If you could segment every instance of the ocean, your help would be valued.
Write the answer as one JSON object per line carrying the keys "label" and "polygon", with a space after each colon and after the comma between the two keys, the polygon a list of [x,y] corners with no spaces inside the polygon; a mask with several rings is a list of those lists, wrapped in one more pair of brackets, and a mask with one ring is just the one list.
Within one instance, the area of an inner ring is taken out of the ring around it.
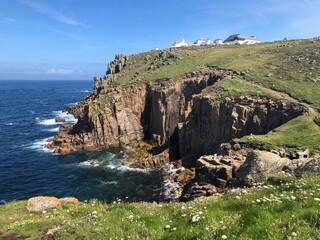
{"label": "ocean", "polygon": [[[59,124],[54,122],[55,117],[64,117],[70,123],[75,123],[76,119],[62,111],[67,107],[83,100],[93,87],[93,81],[47,81],[43,80],[31,81],[2,81],[0,83],[0,203],[5,203],[14,200],[19,200],[41,195],[61,197],[73,196],[82,201],[93,199],[98,199],[105,202],[112,202],[118,199],[129,202],[138,201],[159,201],[165,190],[161,178],[161,173],[157,171],[148,171],[140,169],[131,169],[121,165],[122,156],[117,149],[98,151],[83,151],[63,156],[55,155],[43,146],[47,139],[54,136],[58,132]],[[96,167],[91,167],[89,163],[95,163]]]}

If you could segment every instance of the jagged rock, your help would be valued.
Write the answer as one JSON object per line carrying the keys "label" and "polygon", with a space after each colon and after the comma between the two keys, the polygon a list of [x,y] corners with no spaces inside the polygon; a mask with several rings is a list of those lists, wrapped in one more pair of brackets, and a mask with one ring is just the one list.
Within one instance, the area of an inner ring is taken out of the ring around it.
{"label": "jagged rock", "polygon": [[303,165],[297,168],[296,171],[297,172],[301,173],[302,172],[307,172],[318,173],[319,175],[320,171],[320,157],[317,157],[308,161]]}
{"label": "jagged rock", "polygon": [[[209,68],[196,72],[190,73],[179,79],[163,79],[151,82],[147,84],[136,85],[131,88],[108,88],[105,94],[92,95],[92,98],[88,98],[76,111],[78,121],[73,128],[63,135],[59,134],[55,141],[53,141],[52,148],[60,147],[55,152],[67,153],[69,151],[99,148],[121,147],[135,141],[146,141],[158,147],[169,148],[170,158],[178,159],[191,154],[199,156],[206,154],[213,154],[218,150],[221,143],[250,134],[263,134],[288,121],[304,113],[304,107],[296,103],[292,103],[285,100],[271,100],[264,97],[245,97],[216,99],[216,96],[205,95],[205,89],[219,80],[231,75],[238,74],[231,70],[216,68]],[[120,56],[118,61],[123,61]]]}
{"label": "jagged rock", "polygon": [[270,152],[264,151],[251,151],[248,155],[245,161],[238,171],[236,175],[236,179],[232,182],[231,186],[252,186],[259,183],[264,183],[271,177],[282,170],[284,166],[288,165],[290,161],[289,159],[283,158],[276,154]]}
{"label": "jagged rock", "polygon": [[58,198],[54,197],[50,197],[41,196],[37,197],[34,197],[29,199],[27,203],[27,209],[30,211],[40,211],[44,210],[48,208],[55,208],[59,206],[60,206],[61,202]]}
{"label": "jagged rock", "polygon": [[193,182],[186,187],[181,196],[179,199],[181,201],[188,201],[196,199],[194,198],[205,197],[210,196],[217,192],[217,188],[213,185],[203,182]]}
{"label": "jagged rock", "polygon": [[65,118],[61,117],[56,117],[55,120],[55,122],[65,122],[66,121]]}

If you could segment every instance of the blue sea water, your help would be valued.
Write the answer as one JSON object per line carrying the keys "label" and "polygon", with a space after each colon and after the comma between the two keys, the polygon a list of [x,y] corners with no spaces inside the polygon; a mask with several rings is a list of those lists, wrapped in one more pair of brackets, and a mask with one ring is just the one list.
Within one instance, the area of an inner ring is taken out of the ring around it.
{"label": "blue sea water", "polygon": [[[68,122],[75,122],[74,118],[62,112],[66,107],[82,100],[93,87],[92,81],[41,81],[0,81],[0,201],[5,202],[22,199],[27,199],[34,196],[47,195],[59,197],[73,196],[83,200],[97,199],[107,202],[112,202],[118,198],[128,201],[158,201],[161,194],[161,173],[127,169],[120,164],[121,156],[118,150],[112,150],[79,152],[63,156],[55,155],[43,146],[47,138],[54,136],[58,130],[59,124],[55,123],[54,118],[61,115],[66,118]],[[92,167],[88,166],[89,161],[97,163],[99,167]]]}

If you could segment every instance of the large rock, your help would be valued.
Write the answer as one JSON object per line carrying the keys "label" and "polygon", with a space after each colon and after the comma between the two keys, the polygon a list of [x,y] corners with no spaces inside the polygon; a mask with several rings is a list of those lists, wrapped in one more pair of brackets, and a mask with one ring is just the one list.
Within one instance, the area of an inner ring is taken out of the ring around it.
{"label": "large rock", "polygon": [[59,206],[60,206],[61,202],[58,198],[54,197],[40,196],[38,197],[34,197],[29,199],[27,203],[27,209],[30,211],[40,211],[44,210],[48,208],[55,208]]}
{"label": "large rock", "polygon": [[225,188],[230,180],[235,176],[235,174],[240,167],[243,162],[238,160],[229,159],[215,156],[216,155],[210,155],[208,156],[203,156],[197,160],[196,167],[196,177],[201,181],[206,182],[215,186],[221,189]]}
{"label": "large rock", "polygon": [[311,160],[307,162],[303,165],[296,169],[297,172],[307,172],[318,173],[319,175],[320,171],[320,157],[316,157],[318,158],[311,159]]}
{"label": "large rock", "polygon": [[65,122],[66,121],[65,118],[61,117],[56,117],[55,120],[55,122]]}
{"label": "large rock", "polygon": [[48,196],[37,196],[39,197],[34,197],[29,199],[27,203],[27,209],[30,211],[42,211],[49,208],[55,208],[60,206],[62,204],[60,203],[65,203],[78,204],[79,202],[77,198],[73,197],[68,197],[57,199],[59,198]]}
{"label": "large rock", "polygon": [[188,201],[193,200],[200,197],[205,197],[213,195],[215,193],[217,193],[217,188],[213,185],[203,182],[192,182],[188,184],[184,190],[180,198],[180,201]]}
{"label": "large rock", "polygon": [[248,155],[243,165],[242,165],[237,173],[236,178],[231,185],[234,187],[248,186],[252,186],[258,183],[264,183],[271,177],[282,170],[284,166],[288,165],[290,162],[290,160],[285,158],[281,158],[279,155],[265,151],[251,151]]}

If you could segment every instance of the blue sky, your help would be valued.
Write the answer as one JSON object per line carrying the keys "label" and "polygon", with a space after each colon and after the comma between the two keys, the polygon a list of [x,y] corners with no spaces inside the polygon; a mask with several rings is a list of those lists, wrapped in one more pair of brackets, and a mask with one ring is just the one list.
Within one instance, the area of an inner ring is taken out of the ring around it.
{"label": "blue sky", "polygon": [[94,76],[102,76],[105,72],[107,63],[113,59],[116,53],[132,54],[157,48],[168,48],[174,40],[185,38],[188,42],[200,37],[215,39],[220,38],[224,39],[232,34],[239,33],[246,35],[256,35],[263,41],[271,41],[280,39],[309,38],[320,35],[320,0],[233,0],[224,1],[208,0],[163,0],[159,1],[141,0],[125,0],[119,1],[111,0],[1,0],[0,7],[0,79],[90,79]]}

